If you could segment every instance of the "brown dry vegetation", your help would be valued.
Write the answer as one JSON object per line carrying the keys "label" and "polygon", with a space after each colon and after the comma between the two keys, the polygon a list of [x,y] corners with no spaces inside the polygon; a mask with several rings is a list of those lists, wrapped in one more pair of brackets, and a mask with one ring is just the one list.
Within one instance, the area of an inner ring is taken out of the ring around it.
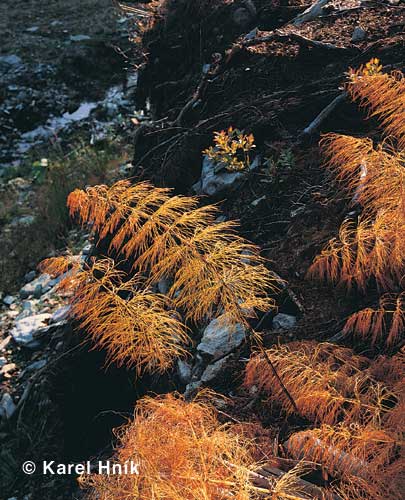
{"label": "brown dry vegetation", "polygon": [[[188,402],[176,394],[139,399],[133,419],[119,431],[114,461],[139,461],[140,476],[85,476],[80,479],[89,499],[118,500],[181,500],[270,499],[399,500],[404,489],[404,302],[403,298],[404,256],[404,76],[395,66],[403,66],[403,37],[394,28],[404,14],[381,3],[365,8],[346,3],[347,11],[313,20],[300,28],[284,25],[274,38],[274,15],[288,22],[302,9],[301,2],[253,2],[261,15],[257,42],[246,42],[228,23],[231,1],[207,0],[200,2],[153,1],[143,7],[150,15],[135,34],[143,44],[139,53],[149,58],[141,74],[140,99],[149,88],[158,125],[141,126],[135,138],[134,181],[76,189],[68,198],[71,217],[91,231],[96,244],[95,257],[81,264],[67,257],[46,261],[42,268],[53,274],[68,272],[60,287],[71,293],[72,313],[84,335],[89,334],[94,345],[108,351],[110,362],[161,372],[189,350],[198,326],[225,312],[227,322],[243,322],[250,335],[258,325],[257,313],[294,306],[302,314],[297,328],[287,332],[264,331],[254,350],[248,342],[234,364],[235,383],[220,381],[232,400],[207,392]],[[199,207],[196,198],[174,194],[162,185],[186,192],[198,175],[202,151],[210,145],[212,133],[233,126],[257,138],[257,147],[268,161],[222,204],[226,215],[241,218],[241,233],[262,244],[274,267],[288,283],[290,304],[274,291],[282,282],[270,273],[258,247],[236,233],[234,222],[217,222],[218,210],[213,204]],[[349,99],[341,110],[324,122],[320,148],[305,136],[300,143],[293,138],[326,105],[340,93],[342,82]],[[354,26],[360,23],[368,28],[368,39],[357,49],[349,42]],[[171,280],[167,296],[157,295],[155,286],[162,277]],[[332,49],[304,43],[302,36],[339,45]],[[200,64],[207,60],[214,61],[208,81],[201,77]],[[384,57],[385,71],[374,58],[365,67],[371,53]],[[264,204],[251,204],[264,196]]]}

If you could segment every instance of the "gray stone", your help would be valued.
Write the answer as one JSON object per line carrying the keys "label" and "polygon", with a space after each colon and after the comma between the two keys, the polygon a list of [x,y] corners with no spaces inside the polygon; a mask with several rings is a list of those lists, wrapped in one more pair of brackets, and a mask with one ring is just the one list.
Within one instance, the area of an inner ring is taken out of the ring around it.
{"label": "gray stone", "polygon": [[18,315],[16,319],[18,320],[35,314],[34,301],[32,300],[24,300],[22,303],[22,311]]}
{"label": "gray stone", "polygon": [[232,191],[238,188],[249,172],[255,170],[260,164],[260,158],[258,155],[251,164],[249,168],[244,171],[238,172],[230,172],[220,165],[212,161],[209,157],[205,155],[203,161],[201,176],[201,179],[192,187],[197,194],[204,194],[210,196],[215,196],[227,191]]}
{"label": "gray stone", "polygon": [[196,381],[198,382],[192,382],[188,384],[184,393],[184,397],[187,401],[193,398],[202,386],[203,385],[201,381]]}
{"label": "gray stone", "polygon": [[16,406],[12,398],[9,393],[4,393],[2,398],[0,402],[0,418],[6,419],[10,419],[13,415],[16,409]]}
{"label": "gray stone", "polygon": [[72,35],[69,37],[70,41],[74,42],[78,42],[91,40],[91,37],[87,35],[82,35],[78,34],[80,35]]}
{"label": "gray stone", "polygon": [[273,318],[273,328],[279,330],[287,330],[292,328],[296,325],[297,321],[296,317],[291,315],[280,313]]}
{"label": "gray stone", "polygon": [[246,35],[244,36],[245,40],[250,40],[255,39],[258,33],[258,29],[257,27],[252,30]]}
{"label": "gray stone", "polygon": [[0,65],[2,64],[8,66],[18,66],[22,64],[22,59],[18,56],[13,54],[13,55],[0,56]]}
{"label": "gray stone", "polygon": [[166,278],[162,278],[158,283],[157,285],[159,293],[163,295],[166,295],[168,292],[171,286],[172,282],[170,279]]}
{"label": "gray stone", "polygon": [[26,31],[30,33],[34,33],[38,31],[39,29],[39,27],[37,26],[33,26],[26,29]]}
{"label": "gray stone", "polygon": [[206,383],[210,382],[217,378],[224,370],[232,357],[232,355],[229,355],[206,367],[201,377],[201,382]]}
{"label": "gray stone", "polygon": [[43,313],[37,315],[31,316],[17,320],[14,327],[11,331],[11,334],[14,340],[18,345],[30,348],[35,349],[40,345],[38,341],[34,339],[34,335],[39,329],[43,328],[50,319],[51,315],[47,313]]}
{"label": "gray stone", "polygon": [[352,35],[351,42],[354,43],[360,42],[365,40],[367,36],[367,32],[362,28],[358,26],[356,27],[355,27]]}
{"label": "gray stone", "polygon": [[235,25],[242,29],[243,29],[249,26],[253,20],[253,17],[247,8],[242,7],[238,7],[234,12],[232,18]]}
{"label": "gray stone", "polygon": [[10,222],[10,226],[12,227],[16,227],[20,226],[27,227],[31,225],[35,222],[35,216],[31,215],[23,215],[25,216],[17,217]]}
{"label": "gray stone", "polygon": [[16,298],[13,296],[8,295],[3,298],[3,303],[8,306],[9,306],[15,302]]}
{"label": "gray stone", "polygon": [[35,270],[31,270],[31,271],[25,274],[24,279],[25,282],[28,283],[34,280],[37,274]]}
{"label": "gray stone", "polygon": [[182,384],[187,384],[190,382],[192,373],[192,368],[190,364],[183,360],[178,360],[177,363],[177,373],[180,380]]}
{"label": "gray stone", "polygon": [[52,333],[52,335],[56,335],[57,333],[61,333],[63,332],[63,328],[68,324],[68,320],[63,320],[56,323],[52,323],[46,326],[37,329],[33,334],[33,336],[35,340],[49,337]]}
{"label": "gray stone", "polygon": [[53,312],[51,320],[52,323],[58,323],[66,319],[69,315],[70,309],[71,311],[71,307],[70,305],[66,305],[59,308]]}
{"label": "gray stone", "polygon": [[38,298],[48,291],[54,286],[55,280],[53,280],[49,274],[44,273],[29,283],[28,283],[21,288],[20,293],[20,297],[23,299],[29,298],[31,296],[35,296],[35,298]]}
{"label": "gray stone", "polygon": [[231,325],[227,324],[223,316],[220,317],[211,321],[204,331],[200,344],[196,347],[198,352],[215,360],[223,357],[239,347],[245,339],[245,329],[241,324]]}
{"label": "gray stone", "polygon": [[83,247],[82,251],[82,255],[87,255],[85,256],[89,255],[93,247],[93,245],[89,243],[88,243]]}
{"label": "gray stone", "polygon": [[25,370],[28,371],[36,371],[42,369],[47,363],[45,359],[41,359],[35,362],[34,362],[27,366]]}

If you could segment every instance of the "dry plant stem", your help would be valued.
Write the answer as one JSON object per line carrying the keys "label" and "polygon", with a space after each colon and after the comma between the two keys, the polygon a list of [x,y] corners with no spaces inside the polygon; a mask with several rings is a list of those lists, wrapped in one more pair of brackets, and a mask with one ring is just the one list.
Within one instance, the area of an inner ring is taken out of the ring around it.
{"label": "dry plant stem", "polygon": [[266,361],[273,373],[279,383],[281,388],[293,407],[296,413],[301,416],[300,412],[293,398],[290,393],[287,389],[277,371],[275,367],[264,348],[260,345],[259,344],[259,349],[261,353],[264,357]]}
{"label": "dry plant stem", "polygon": [[327,119],[330,115],[340,103],[344,101],[347,95],[346,92],[340,94],[319,113],[316,117],[302,132],[301,136],[310,136],[314,134],[319,128],[325,119]]}

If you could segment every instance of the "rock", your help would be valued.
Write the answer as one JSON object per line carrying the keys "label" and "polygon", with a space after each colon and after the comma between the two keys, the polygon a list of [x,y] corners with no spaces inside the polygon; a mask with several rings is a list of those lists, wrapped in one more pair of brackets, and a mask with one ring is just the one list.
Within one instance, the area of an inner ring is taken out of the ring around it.
{"label": "rock", "polygon": [[196,394],[202,386],[202,382],[200,381],[196,381],[198,382],[192,382],[188,384],[184,393],[184,398],[187,400],[191,400]]}
{"label": "rock", "polygon": [[63,331],[63,329],[68,322],[67,320],[63,320],[56,323],[52,323],[46,326],[37,329],[33,334],[33,338],[36,340],[40,339],[49,338],[51,334],[55,337],[58,331],[61,334]]}
{"label": "rock", "polygon": [[0,357],[0,368],[2,368],[5,364],[6,366],[7,362],[6,358],[2,357]]}
{"label": "rock", "polygon": [[37,331],[45,326],[47,322],[51,319],[51,315],[47,313],[40,314],[31,316],[17,320],[14,327],[11,331],[11,335],[16,343],[21,346],[30,348],[35,349],[39,346],[39,342],[34,339],[34,335]]}
{"label": "rock", "polygon": [[177,363],[177,373],[180,380],[182,384],[187,384],[190,382],[192,373],[192,369],[191,365],[183,360],[178,360]]}
{"label": "rock", "polygon": [[25,368],[25,371],[37,371],[43,368],[47,363],[45,359],[41,359],[37,361],[32,363]]}
{"label": "rock", "polygon": [[21,288],[20,293],[20,297],[25,300],[31,296],[38,298],[51,289],[54,285],[54,281],[49,274],[43,273],[39,277],[28,283]]}
{"label": "rock", "polygon": [[17,217],[10,222],[10,226],[12,227],[16,227],[21,226],[27,227],[31,225],[35,222],[35,216],[31,215],[23,215],[25,216]]}
{"label": "rock", "polygon": [[0,341],[0,352],[1,352],[5,351],[9,344],[12,338],[11,335],[8,335],[4,340]]}
{"label": "rock", "polygon": [[241,7],[240,7],[235,10],[233,14],[232,19],[234,23],[238,28],[243,29],[247,28],[252,22],[254,18],[247,8]]}
{"label": "rock", "polygon": [[66,319],[69,315],[70,309],[71,311],[71,307],[70,305],[66,305],[59,308],[53,312],[51,320],[51,323],[58,323]]}
{"label": "rock", "polygon": [[39,29],[39,27],[37,26],[33,26],[28,28],[24,31],[31,33],[34,33],[38,31]]}
{"label": "rock", "polygon": [[39,299],[41,296],[43,292],[42,290],[42,286],[43,285],[39,284],[35,287],[33,295],[35,297],[33,298]]}
{"label": "rock", "polygon": [[30,181],[21,177],[16,177],[8,181],[7,185],[11,188],[17,191],[27,191],[31,189],[32,185]]}
{"label": "rock", "polygon": [[0,370],[0,374],[4,376],[5,375],[9,374],[16,370],[17,366],[15,363],[9,363],[4,365],[3,365],[1,369]]}
{"label": "rock", "polygon": [[291,315],[280,313],[273,318],[273,328],[277,330],[287,330],[292,328],[296,325],[297,321],[296,317]]}
{"label": "rock", "polygon": [[18,313],[17,320],[31,316],[35,314],[36,310],[34,306],[34,301],[32,300],[24,300],[22,303],[22,310],[19,315]]}
{"label": "rock", "polygon": [[12,398],[9,393],[4,393],[2,398],[0,402],[0,418],[6,419],[10,419],[13,415],[16,409],[16,406]]}
{"label": "rock", "polygon": [[15,302],[16,298],[16,297],[8,295],[3,298],[3,303],[8,306],[9,306]]}
{"label": "rock", "polygon": [[87,35],[82,35],[78,34],[80,35],[72,35],[69,37],[70,41],[74,42],[78,42],[91,40],[91,37]]}
{"label": "rock", "polygon": [[25,282],[28,283],[34,280],[37,274],[35,270],[31,270],[31,271],[25,274],[24,279]]}
{"label": "rock", "polygon": [[224,370],[232,357],[232,355],[229,355],[206,367],[201,377],[201,382],[208,383],[212,381],[220,375]]}
{"label": "rock", "polygon": [[204,331],[200,344],[196,347],[198,352],[213,359],[214,361],[225,356],[240,346],[245,338],[245,328],[240,324],[234,325],[230,325],[226,323],[222,316],[211,321]]}
{"label": "rock", "polygon": [[258,29],[256,26],[254,29],[250,31],[247,35],[244,36],[245,40],[251,40],[255,38],[256,38],[257,35],[259,30]]}
{"label": "rock", "polygon": [[212,161],[209,157],[205,155],[203,161],[201,176],[200,181],[193,185],[194,191],[198,194],[203,194],[211,196],[215,196],[227,191],[235,190],[243,181],[249,171],[252,171],[258,167],[260,163],[260,158],[258,155],[251,164],[248,170],[241,172],[230,172],[216,163]]}
{"label": "rock", "polygon": [[92,250],[93,246],[92,244],[88,243],[83,247],[82,251],[82,255],[86,255],[86,256],[90,254]]}
{"label": "rock", "polygon": [[362,28],[358,26],[354,29],[351,40],[352,43],[357,43],[365,40],[367,36],[367,32]]}
{"label": "rock", "polygon": [[12,66],[18,66],[22,64],[22,59],[18,56],[13,54],[13,55],[0,56],[0,65],[11,67]]}
{"label": "rock", "polygon": [[162,278],[158,283],[157,285],[159,293],[163,295],[166,295],[168,292],[171,286],[172,282],[173,281],[167,278]]}

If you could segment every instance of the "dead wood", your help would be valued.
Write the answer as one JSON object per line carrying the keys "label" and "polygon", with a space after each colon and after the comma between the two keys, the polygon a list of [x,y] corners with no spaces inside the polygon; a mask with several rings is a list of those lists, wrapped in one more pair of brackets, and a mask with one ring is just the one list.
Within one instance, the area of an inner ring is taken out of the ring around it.
{"label": "dead wood", "polygon": [[328,118],[338,105],[346,99],[346,92],[343,92],[333,99],[333,101],[326,106],[307,127],[302,131],[301,138],[313,136],[319,129],[324,120]]}
{"label": "dead wood", "polygon": [[302,13],[297,16],[292,22],[296,27],[304,23],[312,20],[322,15],[324,7],[332,1],[330,0],[317,0],[307,9]]}

